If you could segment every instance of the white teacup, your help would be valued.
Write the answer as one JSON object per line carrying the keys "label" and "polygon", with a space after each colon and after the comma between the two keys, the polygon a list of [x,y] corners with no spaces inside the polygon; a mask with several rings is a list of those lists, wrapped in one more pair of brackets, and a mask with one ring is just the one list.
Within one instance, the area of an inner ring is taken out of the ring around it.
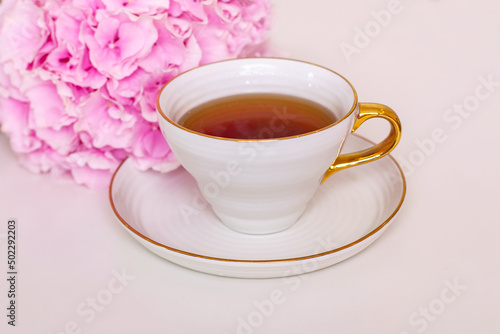
{"label": "white teacup", "polygon": [[[255,234],[265,234],[281,231],[293,225],[301,215],[320,184],[333,173],[346,168],[375,160],[389,153],[398,144],[401,133],[401,126],[397,115],[387,106],[371,103],[358,103],[356,92],[350,83],[340,75],[326,68],[295,60],[271,58],[249,58],[218,62],[202,66],[186,72],[176,77],[164,86],[158,96],[157,108],[161,130],[176,157],[184,168],[194,177],[203,195],[221,221],[230,228],[240,232]],[[311,100],[326,107],[334,114],[337,121],[319,130],[291,137],[247,140],[222,138],[195,132],[178,124],[183,115],[195,107],[213,100],[231,96],[252,93],[284,94]],[[349,134],[357,129],[364,121],[375,116],[388,120],[391,126],[390,134],[380,143],[366,150],[349,154],[339,155],[344,141]]]}

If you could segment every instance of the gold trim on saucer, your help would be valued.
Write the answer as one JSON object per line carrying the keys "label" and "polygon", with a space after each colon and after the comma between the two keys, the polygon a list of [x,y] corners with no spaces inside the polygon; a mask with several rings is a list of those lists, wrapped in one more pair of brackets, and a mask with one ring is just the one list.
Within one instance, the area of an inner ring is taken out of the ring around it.
{"label": "gold trim on saucer", "polygon": [[[342,251],[360,243],[372,236],[385,227],[394,217],[402,206],[406,193],[406,182],[403,171],[397,162],[392,156],[389,155],[385,157],[392,159],[398,170],[401,176],[402,186],[402,192],[401,197],[397,206],[389,217],[374,229],[360,238],[343,246],[327,251],[316,254],[298,257],[277,259],[257,260],[248,260],[225,258],[215,257],[203,255],[185,251],[162,244],[146,236],[135,229],[127,223],[123,217],[121,217],[116,208],[113,198],[113,186],[114,180],[118,172],[123,165],[126,159],[122,162],[113,175],[110,184],[108,194],[112,210],[120,222],[130,231],[136,236],[145,240],[150,243],[176,253],[192,257],[197,258],[215,261],[239,263],[267,263],[290,262],[319,258],[328,255]],[[373,143],[360,136],[355,136],[371,143]]]}

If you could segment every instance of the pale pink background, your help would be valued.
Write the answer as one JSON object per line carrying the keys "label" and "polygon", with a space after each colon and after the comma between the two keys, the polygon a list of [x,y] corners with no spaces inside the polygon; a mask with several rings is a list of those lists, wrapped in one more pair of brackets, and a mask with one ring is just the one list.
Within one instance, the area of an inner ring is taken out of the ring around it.
{"label": "pale pink background", "polygon": [[[1,333],[10,333],[88,333],[239,333],[309,333],[440,333],[496,333],[500,331],[498,312],[500,308],[500,220],[499,216],[500,156],[498,129],[500,122],[500,86],[485,87],[481,79],[500,83],[500,4],[495,0],[348,1],[344,0],[274,0],[275,19],[272,38],[277,47],[288,52],[287,56],[327,66],[346,76],[356,88],[361,101],[386,103],[397,111],[403,123],[404,135],[393,156],[402,163],[407,175],[408,191],[402,210],[389,230],[367,250],[338,265],[299,278],[256,280],[221,278],[184,269],[153,255],[133,240],[117,223],[109,206],[106,190],[94,191],[47,176],[33,174],[19,167],[4,135],[0,135],[0,266],[6,272],[6,242],[7,220],[14,217],[18,222],[18,326],[14,329],[6,325],[7,281],[0,279]],[[273,298],[279,302],[258,326],[243,331],[241,323],[254,315],[261,302]],[[110,285],[117,291],[107,305],[93,315],[88,304]],[[359,131],[375,141],[384,134],[383,124],[379,131],[367,124]],[[473,102],[475,94],[480,94],[479,106],[467,105],[472,111],[459,116],[454,107]],[[356,43],[360,52],[346,58],[339,46]],[[365,28],[372,29],[368,41],[356,35]],[[120,285],[115,277],[122,271],[131,278]],[[389,18],[380,13],[393,10]]]}

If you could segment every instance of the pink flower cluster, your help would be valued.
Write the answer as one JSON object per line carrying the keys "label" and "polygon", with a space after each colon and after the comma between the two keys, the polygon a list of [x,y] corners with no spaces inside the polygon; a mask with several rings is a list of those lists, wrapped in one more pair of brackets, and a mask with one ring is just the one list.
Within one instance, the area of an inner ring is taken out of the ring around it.
{"label": "pink flower cluster", "polygon": [[166,172],[178,166],[157,125],[155,109],[156,96],[160,88],[177,74],[201,64],[231,58],[262,54],[261,46],[269,29],[269,0],[3,0],[0,5],[0,129],[9,136],[12,149],[17,152],[23,165],[35,172],[46,172],[61,176],[70,176],[78,183],[94,188],[107,186],[113,172],[125,157],[130,156],[141,170],[151,169]]}

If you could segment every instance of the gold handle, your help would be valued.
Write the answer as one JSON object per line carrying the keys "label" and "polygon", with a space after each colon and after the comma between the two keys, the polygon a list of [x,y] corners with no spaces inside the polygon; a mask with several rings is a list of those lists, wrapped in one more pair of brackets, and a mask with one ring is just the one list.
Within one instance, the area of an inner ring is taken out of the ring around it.
{"label": "gold handle", "polygon": [[399,141],[401,136],[401,123],[396,113],[389,107],[381,104],[371,103],[359,103],[359,114],[355,122],[351,132],[356,131],[362,123],[371,118],[379,117],[389,121],[391,127],[389,135],[381,142],[370,148],[360,151],[347,154],[339,155],[335,161],[326,172],[322,181],[323,182],[334,173],[346,168],[370,162],[380,158],[388,154],[395,148]]}

